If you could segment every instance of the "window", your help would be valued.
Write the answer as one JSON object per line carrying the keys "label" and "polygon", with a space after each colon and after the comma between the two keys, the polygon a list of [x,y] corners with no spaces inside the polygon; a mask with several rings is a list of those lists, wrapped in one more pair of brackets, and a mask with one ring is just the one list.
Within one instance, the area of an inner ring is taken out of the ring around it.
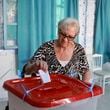
{"label": "window", "polygon": [[3,48],[3,9],[2,0],[0,0],[0,48]]}
{"label": "window", "polygon": [[16,49],[17,47],[17,0],[0,0],[0,48],[3,49],[3,48],[8,49]]}
{"label": "window", "polygon": [[7,31],[6,29],[7,36],[6,43],[6,47],[13,47],[11,46],[16,47],[17,47],[17,41],[16,43],[17,39],[17,0],[7,0],[6,6],[7,4],[6,13],[6,20],[7,24],[6,22],[6,27]]}

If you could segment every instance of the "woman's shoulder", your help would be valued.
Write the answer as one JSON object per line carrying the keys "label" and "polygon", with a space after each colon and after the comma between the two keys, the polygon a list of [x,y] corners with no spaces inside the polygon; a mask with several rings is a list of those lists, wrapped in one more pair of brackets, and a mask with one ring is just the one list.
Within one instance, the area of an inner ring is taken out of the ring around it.
{"label": "woman's shoulder", "polygon": [[80,44],[75,42],[75,44],[76,48],[80,49],[84,49],[84,47]]}
{"label": "woman's shoulder", "polygon": [[44,47],[53,47],[54,45],[55,40],[52,40],[44,42],[41,46]]}

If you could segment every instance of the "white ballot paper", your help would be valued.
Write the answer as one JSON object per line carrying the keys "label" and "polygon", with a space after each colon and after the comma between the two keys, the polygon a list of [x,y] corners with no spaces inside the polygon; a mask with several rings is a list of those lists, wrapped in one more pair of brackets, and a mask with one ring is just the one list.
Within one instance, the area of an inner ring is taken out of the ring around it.
{"label": "white ballot paper", "polygon": [[48,71],[46,72],[42,71],[44,70],[40,70],[38,71],[40,76],[43,83],[46,83],[51,82],[50,76]]}

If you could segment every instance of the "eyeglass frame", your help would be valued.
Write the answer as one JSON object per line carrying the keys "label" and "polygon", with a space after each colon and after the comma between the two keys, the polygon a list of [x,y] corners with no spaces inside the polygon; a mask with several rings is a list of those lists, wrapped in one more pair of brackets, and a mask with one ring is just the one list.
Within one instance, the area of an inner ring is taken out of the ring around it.
{"label": "eyeglass frame", "polygon": [[65,34],[67,33],[63,33],[60,29],[59,34],[63,35],[63,38],[66,38],[70,41],[72,41],[76,38],[70,35]]}

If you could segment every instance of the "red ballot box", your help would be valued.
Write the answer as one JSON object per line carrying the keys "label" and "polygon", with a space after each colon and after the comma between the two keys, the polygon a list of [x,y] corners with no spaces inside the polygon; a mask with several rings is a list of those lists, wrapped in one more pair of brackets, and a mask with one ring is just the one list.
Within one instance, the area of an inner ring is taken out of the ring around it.
{"label": "red ballot box", "polygon": [[35,77],[19,79],[14,79],[5,81],[3,87],[8,91],[9,101],[9,110],[96,110],[97,100],[102,94],[102,88],[96,85],[95,84],[92,91],[90,91],[90,88],[91,84],[88,84],[74,78],[71,78],[65,75],[57,74],[52,74],[50,76],[51,78],[51,82],[45,83],[43,84],[40,78],[41,77]]}

